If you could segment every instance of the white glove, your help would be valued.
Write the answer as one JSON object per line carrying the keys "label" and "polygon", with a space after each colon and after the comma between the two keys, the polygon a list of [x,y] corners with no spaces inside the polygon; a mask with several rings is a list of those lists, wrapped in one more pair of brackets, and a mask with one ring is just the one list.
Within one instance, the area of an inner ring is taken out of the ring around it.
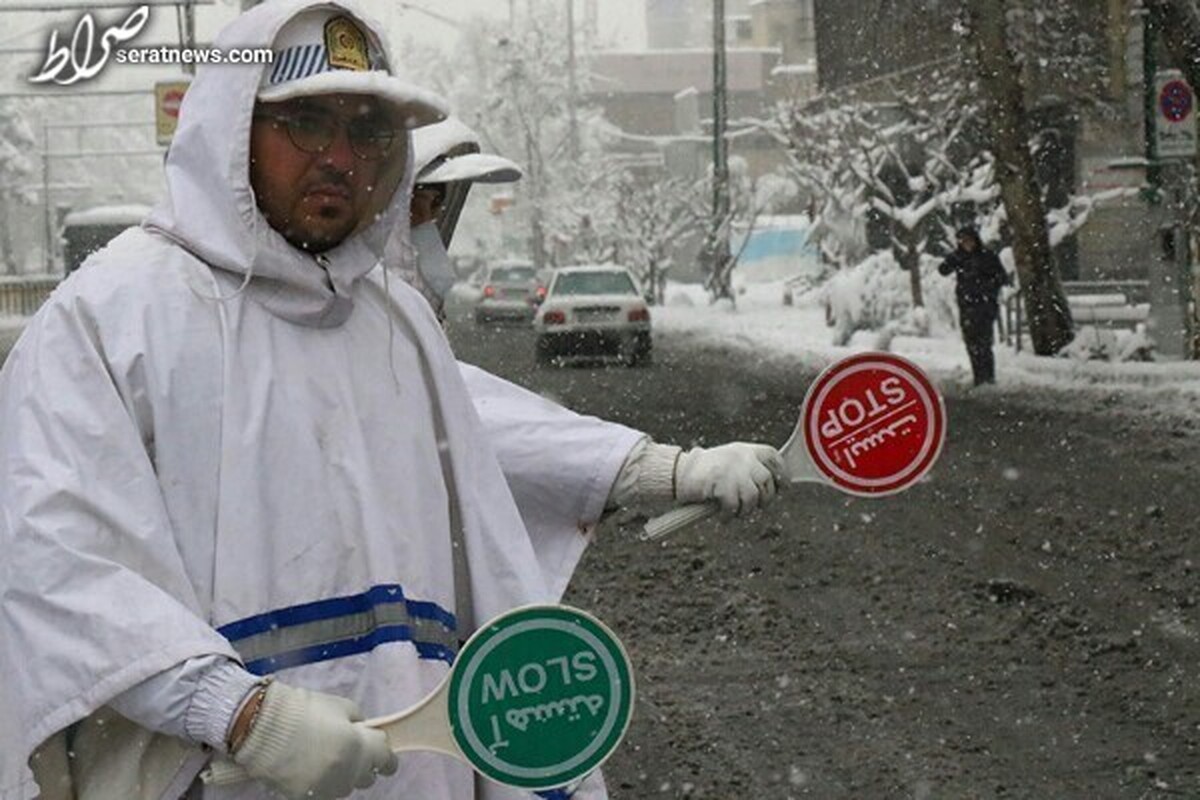
{"label": "white glove", "polygon": [[769,445],[735,442],[708,449],[697,447],[680,454],[676,465],[675,480],[676,499],[682,503],[700,503],[716,499],[724,513],[738,515],[752,511],[769,503],[775,497],[777,476],[784,476],[785,468],[780,453]]}
{"label": "white glove", "polygon": [[390,775],[396,771],[399,759],[388,747],[385,733],[361,725],[362,715],[353,701],[331,695],[288,686],[275,681],[268,686],[262,705],[246,739],[231,757],[252,776],[267,783],[292,800],[322,800],[345,797],[355,789],[369,787],[379,774]]}

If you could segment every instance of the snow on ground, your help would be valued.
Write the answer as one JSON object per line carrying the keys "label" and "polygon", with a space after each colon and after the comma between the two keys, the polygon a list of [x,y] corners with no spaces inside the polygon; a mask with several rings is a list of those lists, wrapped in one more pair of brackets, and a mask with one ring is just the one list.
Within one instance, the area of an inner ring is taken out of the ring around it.
{"label": "snow on ground", "polygon": [[[708,294],[699,284],[668,283],[665,306],[654,307],[652,315],[655,331],[689,338],[709,346],[732,348],[767,362],[818,370],[852,353],[884,348],[911,359],[926,371],[946,395],[959,394],[970,387],[970,368],[963,345],[956,333],[948,330],[929,338],[899,335],[890,338],[890,345],[878,332],[857,331],[846,346],[833,346],[834,329],[826,325],[825,312],[813,292],[802,297],[798,306],[783,306],[784,284],[776,281],[740,285],[736,310],[727,301],[710,305]],[[1018,353],[998,341],[996,346],[998,386],[976,391],[999,395],[1032,394],[1056,405],[1090,411],[1116,407],[1162,417],[1200,420],[1200,362],[1113,362],[1037,357],[1028,352]],[[0,344],[16,338],[24,319],[0,316]],[[1091,329],[1084,329],[1079,337],[1093,335]]]}
{"label": "snow on ground", "polygon": [[[783,284],[774,282],[741,286],[736,309],[726,301],[713,305],[699,284],[668,284],[666,305],[652,310],[655,330],[672,335],[690,337],[706,345],[731,347],[766,361],[793,364],[814,371],[853,353],[883,348],[908,358],[922,367],[947,395],[967,391],[971,382],[969,361],[958,333],[949,331],[931,338],[897,335],[887,344],[877,332],[857,331],[843,348],[832,344],[834,329],[826,325],[824,309],[810,292],[797,306],[783,306]],[[999,341],[996,345],[998,386],[976,391],[1005,395],[1017,393],[1039,395],[1057,405],[1091,411],[1115,406],[1166,417],[1200,419],[1200,362],[1114,362],[1038,357],[1028,352],[1017,353]],[[1092,335],[1092,330],[1082,330],[1080,336]]]}

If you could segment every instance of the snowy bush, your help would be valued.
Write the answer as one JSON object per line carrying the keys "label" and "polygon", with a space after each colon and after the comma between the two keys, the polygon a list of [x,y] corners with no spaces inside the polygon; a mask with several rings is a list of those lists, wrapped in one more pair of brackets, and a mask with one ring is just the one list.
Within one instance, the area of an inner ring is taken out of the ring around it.
{"label": "snowy bush", "polygon": [[894,335],[928,336],[932,333],[956,328],[953,281],[937,274],[938,259],[924,254],[921,261],[922,282],[927,288],[924,308],[913,308],[909,276],[899,266],[892,252],[888,250],[876,252],[856,265],[838,271],[821,289],[821,299],[827,310],[827,319],[834,330],[833,344],[845,346],[857,330],[879,331],[879,346],[884,349]]}
{"label": "snowy bush", "polygon": [[1140,326],[1119,342],[1118,360],[1123,362],[1136,361],[1154,361],[1156,345],[1152,337],[1147,334],[1144,327]]}
{"label": "snowy bush", "polygon": [[664,292],[664,305],[673,307],[690,308],[703,304],[707,300],[707,296],[702,287],[695,284],[681,283],[668,280]]}
{"label": "snowy bush", "polygon": [[1135,331],[1116,330],[1087,325],[1079,328],[1073,340],[1057,354],[1061,357],[1081,361],[1105,361],[1109,362],[1154,361],[1155,343],[1140,324]]}

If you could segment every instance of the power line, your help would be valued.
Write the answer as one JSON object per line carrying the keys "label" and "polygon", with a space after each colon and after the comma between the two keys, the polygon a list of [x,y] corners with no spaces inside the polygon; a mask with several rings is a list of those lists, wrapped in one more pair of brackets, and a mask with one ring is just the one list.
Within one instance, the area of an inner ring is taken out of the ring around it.
{"label": "power line", "polygon": [[20,33],[4,39],[0,39],[0,45],[6,45],[12,42],[18,41],[42,32],[44,28],[44,23],[43,23]]}
{"label": "power line", "polygon": [[157,7],[214,5],[216,0],[133,0],[133,2],[119,2],[115,0],[99,0],[96,2],[47,5],[38,3],[25,4],[21,3],[12,4],[0,2],[0,12],[47,12],[80,11],[86,12],[98,9],[129,9],[132,5]]}
{"label": "power line", "polygon": [[62,90],[15,92],[0,92],[0,100],[30,98],[61,97],[89,97],[93,96],[100,97],[154,95],[154,88],[144,88],[142,89],[116,90]]}
{"label": "power line", "polygon": [[145,156],[154,155],[160,157],[164,154],[166,148],[156,149],[118,150],[91,150],[69,151],[50,151],[42,154],[48,158],[83,158],[129,156]]}
{"label": "power line", "polygon": [[396,5],[403,9],[422,13],[436,20],[460,30],[464,27],[462,22],[440,13],[409,2],[397,2]]}
{"label": "power line", "polygon": [[75,122],[49,122],[45,123],[45,127],[52,129],[104,128],[133,127],[152,127],[156,124],[151,121],[141,121],[121,120],[123,121]]}

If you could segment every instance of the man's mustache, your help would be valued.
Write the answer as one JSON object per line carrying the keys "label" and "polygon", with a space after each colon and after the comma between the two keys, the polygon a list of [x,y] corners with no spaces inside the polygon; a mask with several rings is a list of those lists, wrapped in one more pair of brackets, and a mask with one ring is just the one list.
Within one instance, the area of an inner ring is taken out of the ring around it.
{"label": "man's mustache", "polygon": [[321,168],[320,173],[305,187],[307,192],[317,187],[332,187],[345,191],[348,195],[351,189],[350,182],[351,172],[326,166]]}

